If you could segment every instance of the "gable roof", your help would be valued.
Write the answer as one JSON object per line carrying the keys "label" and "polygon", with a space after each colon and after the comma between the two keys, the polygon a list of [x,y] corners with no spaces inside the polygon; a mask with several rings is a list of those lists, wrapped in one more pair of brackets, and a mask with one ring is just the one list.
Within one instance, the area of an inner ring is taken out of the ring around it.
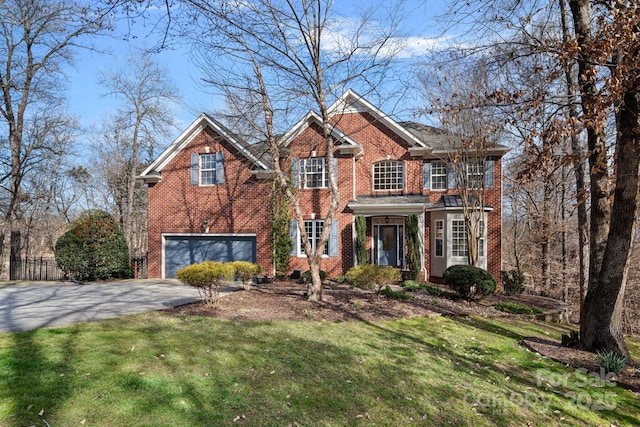
{"label": "gable roof", "polygon": [[[321,127],[323,123],[319,114],[314,111],[310,111],[288,131],[283,135],[279,141],[279,144],[284,147],[288,147],[291,142],[313,123],[314,123]],[[343,145],[353,146],[355,147],[360,146],[356,142],[336,126],[332,127],[331,135]]]}
{"label": "gable roof", "polygon": [[329,117],[354,112],[364,112],[368,113],[381,123],[398,135],[412,147],[417,147],[425,149],[431,148],[423,141],[419,138],[371,103],[365,99],[353,90],[349,89],[328,108]]}
{"label": "gable roof", "polygon": [[268,163],[259,157],[258,152],[252,149],[250,145],[237,136],[222,124],[206,113],[202,113],[197,119],[193,121],[189,127],[181,134],[142,172],[138,178],[142,179],[146,182],[158,182],[161,178],[161,173],[164,167],[204,129],[209,127],[222,137],[260,170],[265,171],[269,169]]}

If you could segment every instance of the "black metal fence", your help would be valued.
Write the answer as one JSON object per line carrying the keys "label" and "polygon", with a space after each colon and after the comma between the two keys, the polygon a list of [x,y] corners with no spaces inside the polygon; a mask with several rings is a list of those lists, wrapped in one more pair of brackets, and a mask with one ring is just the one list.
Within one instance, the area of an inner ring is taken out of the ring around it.
{"label": "black metal fence", "polygon": [[52,281],[64,280],[66,277],[65,273],[58,267],[54,258],[36,257],[24,258],[10,257],[10,280]]}

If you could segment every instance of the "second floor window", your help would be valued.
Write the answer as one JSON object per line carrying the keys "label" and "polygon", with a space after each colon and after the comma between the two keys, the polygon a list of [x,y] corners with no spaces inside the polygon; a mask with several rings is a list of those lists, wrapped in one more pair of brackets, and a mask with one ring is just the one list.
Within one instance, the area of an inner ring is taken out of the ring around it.
{"label": "second floor window", "polygon": [[316,158],[300,159],[300,177],[302,177],[303,188],[324,188],[328,187],[328,172],[326,166],[326,158],[322,157]]}
{"label": "second floor window", "polygon": [[216,185],[216,161],[215,154],[200,154],[200,185]]}
{"label": "second floor window", "polygon": [[431,190],[447,190],[447,170],[448,172],[447,164],[443,161],[431,161]]}
{"label": "second floor window", "polygon": [[373,165],[373,190],[400,190],[404,189],[404,164],[400,161],[392,161],[384,161],[378,162]]}
{"label": "second floor window", "polygon": [[466,163],[467,180],[466,184],[468,188],[475,189],[479,189],[485,187],[485,168],[484,161],[480,160]]}

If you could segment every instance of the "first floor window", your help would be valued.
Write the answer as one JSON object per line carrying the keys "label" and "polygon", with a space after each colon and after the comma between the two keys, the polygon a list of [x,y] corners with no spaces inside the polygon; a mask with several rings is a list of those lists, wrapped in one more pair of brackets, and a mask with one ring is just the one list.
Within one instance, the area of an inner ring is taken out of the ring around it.
{"label": "first floor window", "polygon": [[444,257],[444,220],[435,220],[435,257]]}
{"label": "first floor window", "polygon": [[463,220],[452,220],[452,251],[451,255],[454,257],[468,257],[468,242],[465,221]]}
{"label": "first floor window", "polygon": [[[324,220],[305,220],[304,222],[305,230],[314,252],[319,244],[320,238],[322,234],[324,227]],[[305,246],[303,241],[301,237],[300,242],[300,254],[305,254]],[[323,253],[324,255],[328,255],[328,250],[329,246],[328,241],[325,245]]]}

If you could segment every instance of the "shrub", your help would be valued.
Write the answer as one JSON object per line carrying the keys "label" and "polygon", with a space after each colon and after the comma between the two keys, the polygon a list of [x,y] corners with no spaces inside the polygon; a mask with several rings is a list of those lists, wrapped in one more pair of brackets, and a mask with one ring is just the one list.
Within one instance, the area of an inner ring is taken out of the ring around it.
{"label": "shrub", "polygon": [[212,261],[205,261],[200,263],[191,265],[180,269],[176,272],[176,278],[185,284],[198,288],[202,302],[209,305],[213,305],[217,304],[219,297],[219,289],[226,280],[232,280],[235,272],[234,267],[229,263],[224,263]]}
{"label": "shrub", "polygon": [[414,298],[410,295],[403,292],[400,292],[392,290],[389,286],[385,286],[384,288],[379,291],[379,294],[389,298],[405,300],[409,300]]}
{"label": "shrub", "polygon": [[387,283],[400,280],[401,275],[400,271],[392,267],[373,264],[369,264],[365,265],[360,265],[353,267],[347,271],[346,276],[350,284],[359,288],[375,290],[378,294],[379,293],[381,286]]}
{"label": "shrub", "polygon": [[421,289],[422,285],[416,281],[414,280],[406,280],[402,282],[402,286],[405,291],[411,292],[415,292]]}
{"label": "shrub", "polygon": [[[309,283],[311,280],[311,272],[312,271],[308,270],[301,274],[300,280],[304,283]],[[321,282],[322,281],[323,281],[327,278],[327,274],[324,270],[320,270],[319,274]]]}
{"label": "shrub", "polygon": [[444,284],[451,287],[463,298],[468,300],[475,299],[480,299],[494,292],[496,288],[496,280],[487,271],[477,267],[468,265],[454,265],[449,267],[444,271],[443,276]]}
{"label": "shrub", "polygon": [[502,270],[500,274],[502,284],[503,288],[503,292],[507,295],[518,295],[522,293],[525,288],[524,284],[525,278],[522,272],[518,269],[514,269],[508,271]]}
{"label": "shrub", "polygon": [[409,273],[409,278],[413,280],[417,279],[420,273],[422,263],[420,249],[421,244],[420,241],[418,219],[417,215],[413,214],[406,217],[406,230],[407,252],[407,258]]}
{"label": "shrub", "polygon": [[88,280],[123,278],[131,278],[131,270],[127,244],[124,235],[113,218],[107,212],[94,210],[83,213],[77,220],[73,222],[71,228],[58,239],[55,246],[55,256],[58,266],[69,276],[81,281]]}
{"label": "shrub", "polygon": [[610,350],[603,350],[605,349],[596,351],[599,362],[599,366],[603,368],[607,373],[613,372],[618,376],[627,362],[626,357],[614,351]]}
{"label": "shrub", "polygon": [[236,261],[229,263],[233,268],[236,276],[240,278],[242,282],[243,286],[245,290],[249,290],[251,287],[251,282],[252,278],[262,273],[263,269],[260,265],[245,261]]}
{"label": "shrub", "polygon": [[427,283],[425,283],[421,285],[421,290],[429,295],[439,297],[444,297],[448,296],[449,293],[435,286],[431,285]]}
{"label": "shrub", "polygon": [[537,307],[533,307],[515,302],[501,302],[493,304],[497,310],[513,314],[541,314],[544,312]]}
{"label": "shrub", "polygon": [[355,215],[355,229],[356,231],[355,248],[356,257],[358,265],[369,264],[369,252],[366,246],[366,218],[362,215]]}

